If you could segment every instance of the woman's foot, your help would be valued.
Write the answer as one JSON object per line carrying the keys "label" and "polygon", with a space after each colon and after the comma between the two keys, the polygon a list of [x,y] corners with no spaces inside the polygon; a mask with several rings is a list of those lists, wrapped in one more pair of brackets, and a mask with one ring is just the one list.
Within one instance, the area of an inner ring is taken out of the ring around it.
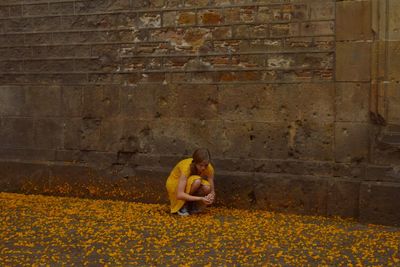
{"label": "woman's foot", "polygon": [[186,206],[185,204],[177,213],[178,215],[182,216],[186,216],[190,215]]}

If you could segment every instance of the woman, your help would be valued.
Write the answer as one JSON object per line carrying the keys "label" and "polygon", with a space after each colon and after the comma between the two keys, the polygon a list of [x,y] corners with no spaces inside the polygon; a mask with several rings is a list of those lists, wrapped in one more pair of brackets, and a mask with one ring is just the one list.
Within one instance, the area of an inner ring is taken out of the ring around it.
{"label": "woman", "polygon": [[[206,205],[209,205],[213,203],[215,198],[214,183],[214,169],[210,163],[211,157],[208,149],[201,148],[194,151],[192,158],[188,158],[180,161],[172,170],[167,180],[166,185],[171,205],[171,213],[177,213],[182,216],[185,216],[198,211],[193,208],[194,205],[188,205],[188,203],[201,202]],[[189,206],[193,206],[190,210]]]}

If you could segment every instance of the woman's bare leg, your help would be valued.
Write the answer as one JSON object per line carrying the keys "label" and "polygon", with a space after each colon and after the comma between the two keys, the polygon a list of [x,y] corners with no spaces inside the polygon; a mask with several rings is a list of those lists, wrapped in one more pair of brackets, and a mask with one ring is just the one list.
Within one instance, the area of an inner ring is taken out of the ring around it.
{"label": "woman's bare leg", "polygon": [[195,193],[197,192],[202,185],[201,184],[201,179],[197,179],[195,180],[194,180],[191,186],[189,194],[192,195],[196,195]]}
{"label": "woman's bare leg", "polygon": [[209,186],[204,185],[200,185],[198,189],[194,194],[197,196],[204,196],[208,195],[211,191],[211,187]]}
{"label": "woman's bare leg", "polygon": [[[190,209],[192,214],[199,213],[207,206],[203,203],[204,202],[198,201],[191,203]],[[197,196],[204,196],[208,195],[211,191],[211,187],[209,186],[201,185],[198,189],[194,194]]]}

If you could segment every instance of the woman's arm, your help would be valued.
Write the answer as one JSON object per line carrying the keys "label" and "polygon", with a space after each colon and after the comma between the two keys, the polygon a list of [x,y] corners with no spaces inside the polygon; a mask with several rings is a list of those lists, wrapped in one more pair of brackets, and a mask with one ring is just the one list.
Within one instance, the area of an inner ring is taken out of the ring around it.
{"label": "woman's arm", "polygon": [[208,176],[208,179],[207,179],[210,184],[211,193],[215,195],[215,191],[214,180],[214,174],[210,174],[212,175]]}
{"label": "woman's arm", "polygon": [[185,193],[185,190],[187,181],[187,177],[182,173],[181,174],[179,180],[177,191],[177,198],[178,200],[195,201],[205,201],[202,199],[204,199],[203,197],[195,196]]}
{"label": "woman's arm", "polygon": [[212,174],[206,178],[209,178],[207,179],[210,184],[210,190],[211,190],[210,194],[205,197],[212,203],[215,201],[215,192],[214,179],[214,175]]}

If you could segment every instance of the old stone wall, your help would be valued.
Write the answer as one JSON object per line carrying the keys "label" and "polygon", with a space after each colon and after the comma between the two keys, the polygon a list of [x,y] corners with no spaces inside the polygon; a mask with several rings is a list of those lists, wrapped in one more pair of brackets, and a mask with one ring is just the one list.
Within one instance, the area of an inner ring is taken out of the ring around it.
{"label": "old stone wall", "polygon": [[[374,74],[374,62],[387,62],[386,58],[375,59],[374,45],[387,42],[374,27],[376,14],[384,10],[379,1],[289,0],[204,0],[94,0],[90,1],[70,0],[5,0],[0,2],[0,126],[1,190],[116,198],[146,201],[166,201],[164,190],[165,177],[176,161],[191,154],[194,148],[201,146],[210,148],[218,175],[219,204],[249,208],[253,207],[301,213],[358,217],[365,220],[392,223],[399,219],[398,206],[381,206],[376,214],[368,213],[370,202],[376,202],[376,194],[370,194],[372,185],[366,180],[377,180],[394,192],[393,198],[397,199],[398,177],[393,164],[397,164],[398,149],[378,150],[387,131],[370,119],[370,114],[386,114],[396,125],[397,91],[394,86],[382,99],[373,81],[385,82]],[[379,101],[387,103],[383,111]]]}

